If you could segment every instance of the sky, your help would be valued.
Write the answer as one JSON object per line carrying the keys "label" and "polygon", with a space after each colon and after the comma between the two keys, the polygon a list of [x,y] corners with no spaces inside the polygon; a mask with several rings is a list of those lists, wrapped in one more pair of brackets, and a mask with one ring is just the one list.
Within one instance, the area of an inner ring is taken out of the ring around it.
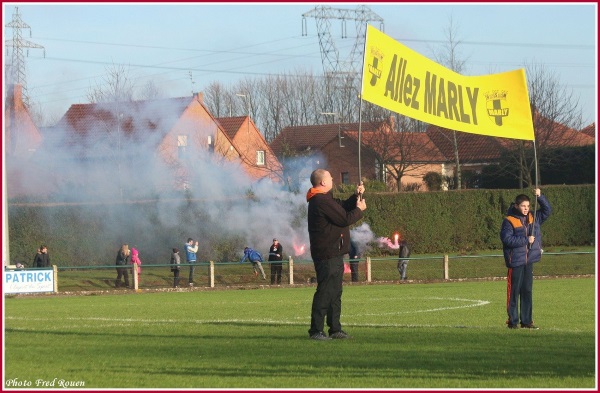
{"label": "sky", "polygon": [[[87,95],[91,88],[100,85],[109,67],[119,64],[127,67],[137,86],[142,86],[150,80],[168,97],[190,96],[214,82],[230,85],[242,79],[307,70],[319,75],[323,71],[316,19],[308,17],[303,24],[303,15],[322,3],[298,3],[62,3],[3,3],[3,54],[12,55],[5,42],[13,37],[13,30],[7,27],[17,6],[22,19],[31,29],[22,30],[23,38],[45,49],[28,49],[25,60],[28,92],[32,104],[45,114],[45,118],[58,120],[72,104],[88,102]],[[591,3],[428,3],[368,3],[371,11],[384,19],[383,30],[389,36],[432,60],[447,42],[446,34],[452,20],[459,41],[458,54],[465,62],[464,75],[480,75],[508,71],[536,64],[555,74],[561,85],[579,97],[584,126],[595,121],[597,104],[597,3]],[[331,19],[330,33],[343,60],[355,41],[353,21],[346,22],[347,37],[342,39],[342,20]],[[324,3],[334,9],[355,10],[360,3]],[[373,22],[374,27],[381,28],[379,22]]]}

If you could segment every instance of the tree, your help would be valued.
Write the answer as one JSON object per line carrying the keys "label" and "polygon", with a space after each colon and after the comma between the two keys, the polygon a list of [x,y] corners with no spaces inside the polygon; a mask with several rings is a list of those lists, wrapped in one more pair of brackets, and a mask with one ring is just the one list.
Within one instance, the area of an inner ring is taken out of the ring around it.
{"label": "tree", "polygon": [[98,83],[94,87],[90,87],[87,93],[87,97],[90,103],[111,102],[128,101],[132,101],[134,96],[134,86],[135,86],[131,77],[129,67],[113,63],[112,65],[106,68],[107,74],[102,77],[102,81]]}
{"label": "tree", "polygon": [[[458,47],[462,43],[458,38],[458,28],[454,23],[453,17],[450,16],[448,25],[445,31],[446,42],[444,47],[439,51],[434,53],[437,62],[444,65],[457,73],[462,73],[465,67],[466,60],[460,58]],[[454,147],[455,164],[456,168],[455,178],[457,183],[457,189],[461,189],[462,185],[461,177],[461,169],[458,150],[458,144],[455,130],[453,130],[453,138],[452,142]]]}
{"label": "tree", "polygon": [[395,117],[390,117],[379,126],[372,123],[373,131],[363,133],[364,143],[376,153],[379,172],[378,180],[386,181],[388,176],[393,179],[396,191],[402,191],[402,177],[419,171],[424,167],[430,165],[429,159],[436,148],[433,143],[423,131],[425,127],[422,122],[396,114]]}
{"label": "tree", "polygon": [[534,151],[534,145],[531,141],[509,140],[505,142],[506,149],[504,155],[509,158],[507,166],[499,167],[502,172],[516,174],[520,188],[535,186],[535,178],[540,182],[539,169],[536,175],[536,155],[538,162],[542,160],[558,166],[565,162],[568,156],[562,153],[568,150],[557,148],[579,145],[579,133],[575,131],[582,127],[582,113],[579,103],[579,99],[572,91],[561,84],[557,75],[539,64],[527,65],[529,96],[533,120],[535,139],[535,155]]}

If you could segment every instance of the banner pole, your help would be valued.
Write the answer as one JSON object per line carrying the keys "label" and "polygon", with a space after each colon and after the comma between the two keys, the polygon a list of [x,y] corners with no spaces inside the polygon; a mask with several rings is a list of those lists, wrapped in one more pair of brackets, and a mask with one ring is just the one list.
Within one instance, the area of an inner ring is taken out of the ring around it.
{"label": "banner pole", "polygon": [[533,220],[532,235],[535,236],[535,224],[537,208],[537,195],[535,195],[535,190],[539,188],[538,170],[538,166],[537,151],[536,146],[535,139],[533,139],[534,161],[535,174],[534,196],[535,200],[534,205]]}
{"label": "banner pole", "polygon": [[362,120],[363,100],[362,95],[363,91],[364,73],[364,69],[366,54],[367,43],[368,29],[368,22],[365,31],[365,38],[363,48],[363,62],[361,68],[360,82],[359,103],[359,120],[358,131],[358,184],[361,184],[362,180],[362,173],[361,152]]}

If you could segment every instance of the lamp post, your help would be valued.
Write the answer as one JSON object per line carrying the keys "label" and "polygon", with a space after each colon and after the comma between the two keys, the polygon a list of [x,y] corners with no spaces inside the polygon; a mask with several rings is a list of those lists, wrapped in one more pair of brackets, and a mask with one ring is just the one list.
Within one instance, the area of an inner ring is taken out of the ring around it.
{"label": "lamp post", "polygon": [[247,109],[248,122],[247,131],[249,133],[250,112],[249,97],[249,95],[238,93],[236,93],[236,96],[241,97],[243,97],[246,103]]}

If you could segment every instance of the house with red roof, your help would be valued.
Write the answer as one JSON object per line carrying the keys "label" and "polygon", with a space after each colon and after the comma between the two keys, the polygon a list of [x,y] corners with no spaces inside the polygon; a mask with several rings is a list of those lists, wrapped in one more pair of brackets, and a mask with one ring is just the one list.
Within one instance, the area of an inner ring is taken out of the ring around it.
{"label": "house with red roof", "polygon": [[[456,167],[455,138],[460,167],[462,172],[480,173],[483,167],[497,163],[508,149],[514,149],[515,140],[454,131],[430,125],[425,132],[394,131],[395,127],[392,116],[388,121],[363,125],[361,132],[361,155],[363,179],[384,179],[390,190],[418,189],[425,174],[429,172],[439,173],[443,178],[453,178]],[[330,171],[336,183],[356,183],[358,178],[358,124],[330,124],[316,126],[286,127],[271,143],[274,152],[282,159],[295,155],[313,157],[312,161],[307,161],[304,177],[308,178],[313,168],[324,167]],[[583,146],[595,143],[595,139],[584,133],[556,123],[548,124],[548,120],[538,116],[536,127],[536,140],[541,140],[546,148],[565,146]]]}
{"label": "house with red roof", "polygon": [[[284,165],[284,178],[294,190],[304,181],[309,178],[312,171],[318,168],[325,168],[331,173],[335,184],[357,184],[359,180],[359,145],[356,139],[350,137],[349,132],[358,130],[358,124],[335,124],[289,127],[284,128],[273,140],[270,145],[272,150]],[[367,147],[362,144],[360,153],[361,161],[361,178],[374,179],[376,175],[375,153]]]}
{"label": "house with red roof", "polygon": [[43,187],[49,175],[48,170],[34,159],[43,139],[42,135],[32,119],[29,112],[23,102],[22,85],[7,85],[4,120],[5,140],[4,148],[6,163],[7,197],[11,198],[26,195],[33,193],[43,192]]}
{"label": "house with red roof", "polygon": [[249,116],[241,116],[237,117],[221,117],[216,119],[239,153],[244,167],[249,176],[255,179],[268,178],[277,182],[282,180],[283,172],[283,167],[259,130]]}
{"label": "house with red roof", "polygon": [[[386,121],[364,122],[361,128],[360,155],[361,175],[362,179],[376,179],[385,181],[390,189],[396,190],[408,187],[417,188],[422,184],[422,176],[429,171],[441,172],[446,161],[444,157],[425,133],[398,132],[394,131],[394,122],[392,117]],[[330,172],[336,184],[357,184],[359,180],[358,166],[359,162],[359,123],[345,123],[292,127],[287,127],[272,141],[271,146],[276,155],[287,163],[291,158],[295,160],[303,158],[304,162],[294,175],[301,181],[309,178],[311,171],[317,168],[325,168]]]}
{"label": "house with red roof", "polygon": [[[69,188],[74,194],[80,189],[98,195],[120,193],[126,199],[156,191],[183,190],[202,183],[202,177],[206,179],[213,176],[215,166],[206,165],[209,161],[215,165],[225,166],[236,173],[246,174],[252,180],[281,178],[281,166],[260,133],[249,119],[215,119],[204,104],[200,93],[193,96],[152,100],[73,104],[56,125],[37,131],[29,117],[19,123],[19,133],[14,133],[16,120],[6,125],[12,146],[11,154],[26,158],[28,150],[37,150],[34,162],[40,165],[39,173],[45,173],[42,190],[48,194]],[[16,185],[35,170],[11,177],[11,189],[16,189]],[[16,118],[15,105],[7,105],[6,116],[10,119]]]}

